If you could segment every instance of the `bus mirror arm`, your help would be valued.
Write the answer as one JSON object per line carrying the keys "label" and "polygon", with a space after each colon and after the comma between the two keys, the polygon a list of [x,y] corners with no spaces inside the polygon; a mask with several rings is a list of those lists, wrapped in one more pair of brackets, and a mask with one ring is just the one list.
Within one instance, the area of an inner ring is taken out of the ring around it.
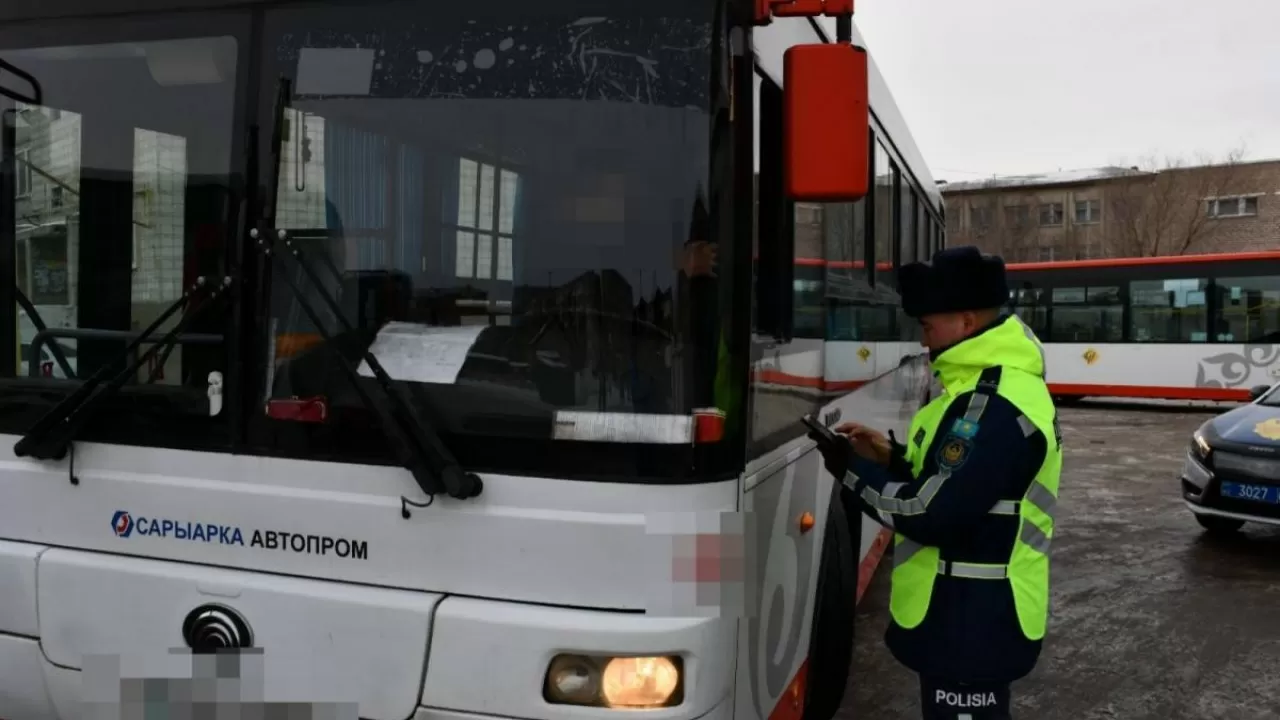
{"label": "bus mirror arm", "polygon": [[274,253],[255,228],[251,233],[261,251],[268,256],[268,262],[279,277],[285,281],[304,313],[316,328],[326,346],[339,356],[339,366],[348,378],[363,404],[376,414],[389,434],[401,465],[407,469],[427,498],[423,504],[401,497],[401,516],[406,519],[411,517],[410,507],[425,508],[431,505],[437,493],[444,492],[455,499],[467,499],[478,496],[482,492],[483,483],[476,474],[464,471],[432,427],[405,396],[368,348],[363,351],[363,360],[368,364],[386,401],[381,403],[368,393],[357,371],[338,351],[317,312],[293,278],[272,258],[287,257],[301,269],[344,332],[354,331],[334,299],[285,233],[280,230],[279,237],[285,247]]}
{"label": "bus mirror arm", "polygon": [[0,95],[21,103],[38,106],[43,105],[43,92],[40,83],[34,76],[4,60],[0,58],[0,79],[6,73],[14,75],[30,84],[30,93],[22,93],[7,87],[0,83]]}

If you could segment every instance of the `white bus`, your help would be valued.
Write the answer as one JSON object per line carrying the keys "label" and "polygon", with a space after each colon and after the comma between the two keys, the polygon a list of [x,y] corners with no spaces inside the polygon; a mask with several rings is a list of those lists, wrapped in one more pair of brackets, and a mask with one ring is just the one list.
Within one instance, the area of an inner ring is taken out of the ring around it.
{"label": "white bus", "polygon": [[[900,432],[928,392],[928,368],[896,306],[891,272],[858,273],[837,264],[814,285],[795,271],[795,256],[889,268],[941,246],[942,200],[874,64],[869,69],[871,196],[856,203],[796,204],[784,194],[784,50],[838,39],[836,19],[791,17],[756,26],[754,1],[665,0],[639,5],[587,0],[454,4],[409,0],[49,0],[0,6],[0,257],[16,277],[25,224],[65,223],[70,312],[46,339],[76,352],[70,375],[23,366],[21,348],[31,333],[13,286],[0,291],[13,325],[0,334],[14,363],[0,372],[0,719],[87,718],[93,706],[156,697],[143,679],[186,679],[188,698],[208,697],[217,655],[221,702],[331,704],[342,717],[389,720],[609,718],[642,707],[650,718],[829,719],[848,686],[855,604],[888,538],[845,507],[798,418],[859,419]],[[712,272],[688,262],[692,240],[719,248]],[[861,336],[894,341],[868,372]],[[16,93],[12,67],[32,75],[40,92]]]}
{"label": "white bus", "polygon": [[1010,264],[1011,307],[1034,329],[1045,347],[1049,387],[1061,402],[1090,396],[1220,401],[1249,401],[1251,387],[1274,384],[1280,376],[1280,251]]}

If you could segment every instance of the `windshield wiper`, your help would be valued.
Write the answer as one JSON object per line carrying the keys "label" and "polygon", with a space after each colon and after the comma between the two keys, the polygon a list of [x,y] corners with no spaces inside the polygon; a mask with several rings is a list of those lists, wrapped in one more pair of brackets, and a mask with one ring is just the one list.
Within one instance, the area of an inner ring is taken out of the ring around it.
{"label": "windshield wiper", "polygon": [[230,277],[212,287],[202,276],[194,286],[168,308],[130,343],[121,354],[121,358],[127,358],[154,335],[163,323],[184,307],[190,305],[197,296],[209,294],[182,316],[174,327],[159,337],[149,349],[103,385],[116,363],[105,363],[75,391],[38,420],[33,425],[14,446],[14,454],[19,457],[31,456],[43,460],[60,460],[65,457],[75,435],[88,419],[90,409],[128,382],[144,364],[178,338],[196,317],[220,298],[230,286]]}
{"label": "windshield wiper", "polygon": [[[440,491],[455,499],[469,499],[482,493],[483,484],[478,475],[463,470],[456,459],[405,393],[388,374],[367,346],[362,352],[362,359],[369,365],[386,403],[379,402],[367,392],[357,371],[339,349],[303,290],[288,272],[271,258],[287,257],[301,269],[344,333],[356,334],[356,330],[345,317],[339,305],[284,231],[278,233],[284,247],[277,253],[254,229],[251,233],[276,275],[287,283],[295,299],[326,345],[337,357],[339,365],[365,406],[375,413],[390,437],[398,462],[409,471],[420,488],[428,497],[427,503],[418,504],[402,497],[402,517],[410,518],[409,506],[428,507]],[[418,388],[414,387],[415,400],[429,407]]]}
{"label": "windshield wiper", "polygon": [[[255,227],[250,234],[274,272],[286,282],[300,307],[316,329],[324,343],[337,356],[339,365],[365,406],[376,415],[388,435],[399,463],[408,470],[428,500],[420,504],[401,496],[401,514],[406,520],[412,516],[409,507],[425,508],[433,504],[435,494],[442,492],[458,500],[479,496],[484,486],[478,475],[463,470],[457,460],[440,439],[432,425],[426,421],[366,347],[362,356],[372,371],[386,403],[378,402],[366,390],[357,372],[334,344],[318,314],[293,278],[272,257],[288,256],[302,269],[345,332],[354,332],[336,302],[282,231],[280,238],[286,245],[285,252],[273,253],[273,240],[263,239]],[[270,221],[277,213],[279,177],[283,159],[285,112],[291,105],[292,82],[282,75],[277,82],[271,143],[272,169],[266,183],[269,193],[265,215]],[[424,407],[430,407],[419,388],[413,387],[415,399]],[[337,272],[331,263],[328,269]]]}

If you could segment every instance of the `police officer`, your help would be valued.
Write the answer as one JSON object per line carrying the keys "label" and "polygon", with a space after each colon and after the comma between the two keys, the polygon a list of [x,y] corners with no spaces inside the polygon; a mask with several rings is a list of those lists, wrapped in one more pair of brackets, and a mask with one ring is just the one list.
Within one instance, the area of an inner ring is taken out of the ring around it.
{"label": "police officer", "polygon": [[915,263],[900,268],[899,285],[905,313],[920,322],[933,371],[943,391],[913,417],[905,446],[855,422],[835,428],[849,441],[822,447],[826,465],[866,514],[894,531],[890,626],[885,640],[894,657],[919,675],[924,719],[995,720],[1010,718],[1010,683],[1027,675],[1035,666],[1046,631],[1049,590],[1049,552],[1062,459],[1061,440],[1054,406],[1044,380],[1045,365],[1042,349],[1033,332],[1017,317],[1001,313],[1009,297],[1003,261],[969,246],[938,251],[931,264]]}

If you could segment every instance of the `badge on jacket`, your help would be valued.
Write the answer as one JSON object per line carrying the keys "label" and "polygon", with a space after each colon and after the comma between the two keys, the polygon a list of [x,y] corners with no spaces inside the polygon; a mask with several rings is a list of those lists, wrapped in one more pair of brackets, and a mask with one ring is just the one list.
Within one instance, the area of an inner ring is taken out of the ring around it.
{"label": "badge on jacket", "polygon": [[972,446],[970,441],[953,433],[946,436],[938,452],[938,463],[940,467],[953,471],[961,467],[968,459]]}
{"label": "badge on jacket", "polygon": [[953,424],[951,433],[962,438],[969,439],[974,438],[978,431],[979,427],[979,423],[962,418],[958,418]]}

